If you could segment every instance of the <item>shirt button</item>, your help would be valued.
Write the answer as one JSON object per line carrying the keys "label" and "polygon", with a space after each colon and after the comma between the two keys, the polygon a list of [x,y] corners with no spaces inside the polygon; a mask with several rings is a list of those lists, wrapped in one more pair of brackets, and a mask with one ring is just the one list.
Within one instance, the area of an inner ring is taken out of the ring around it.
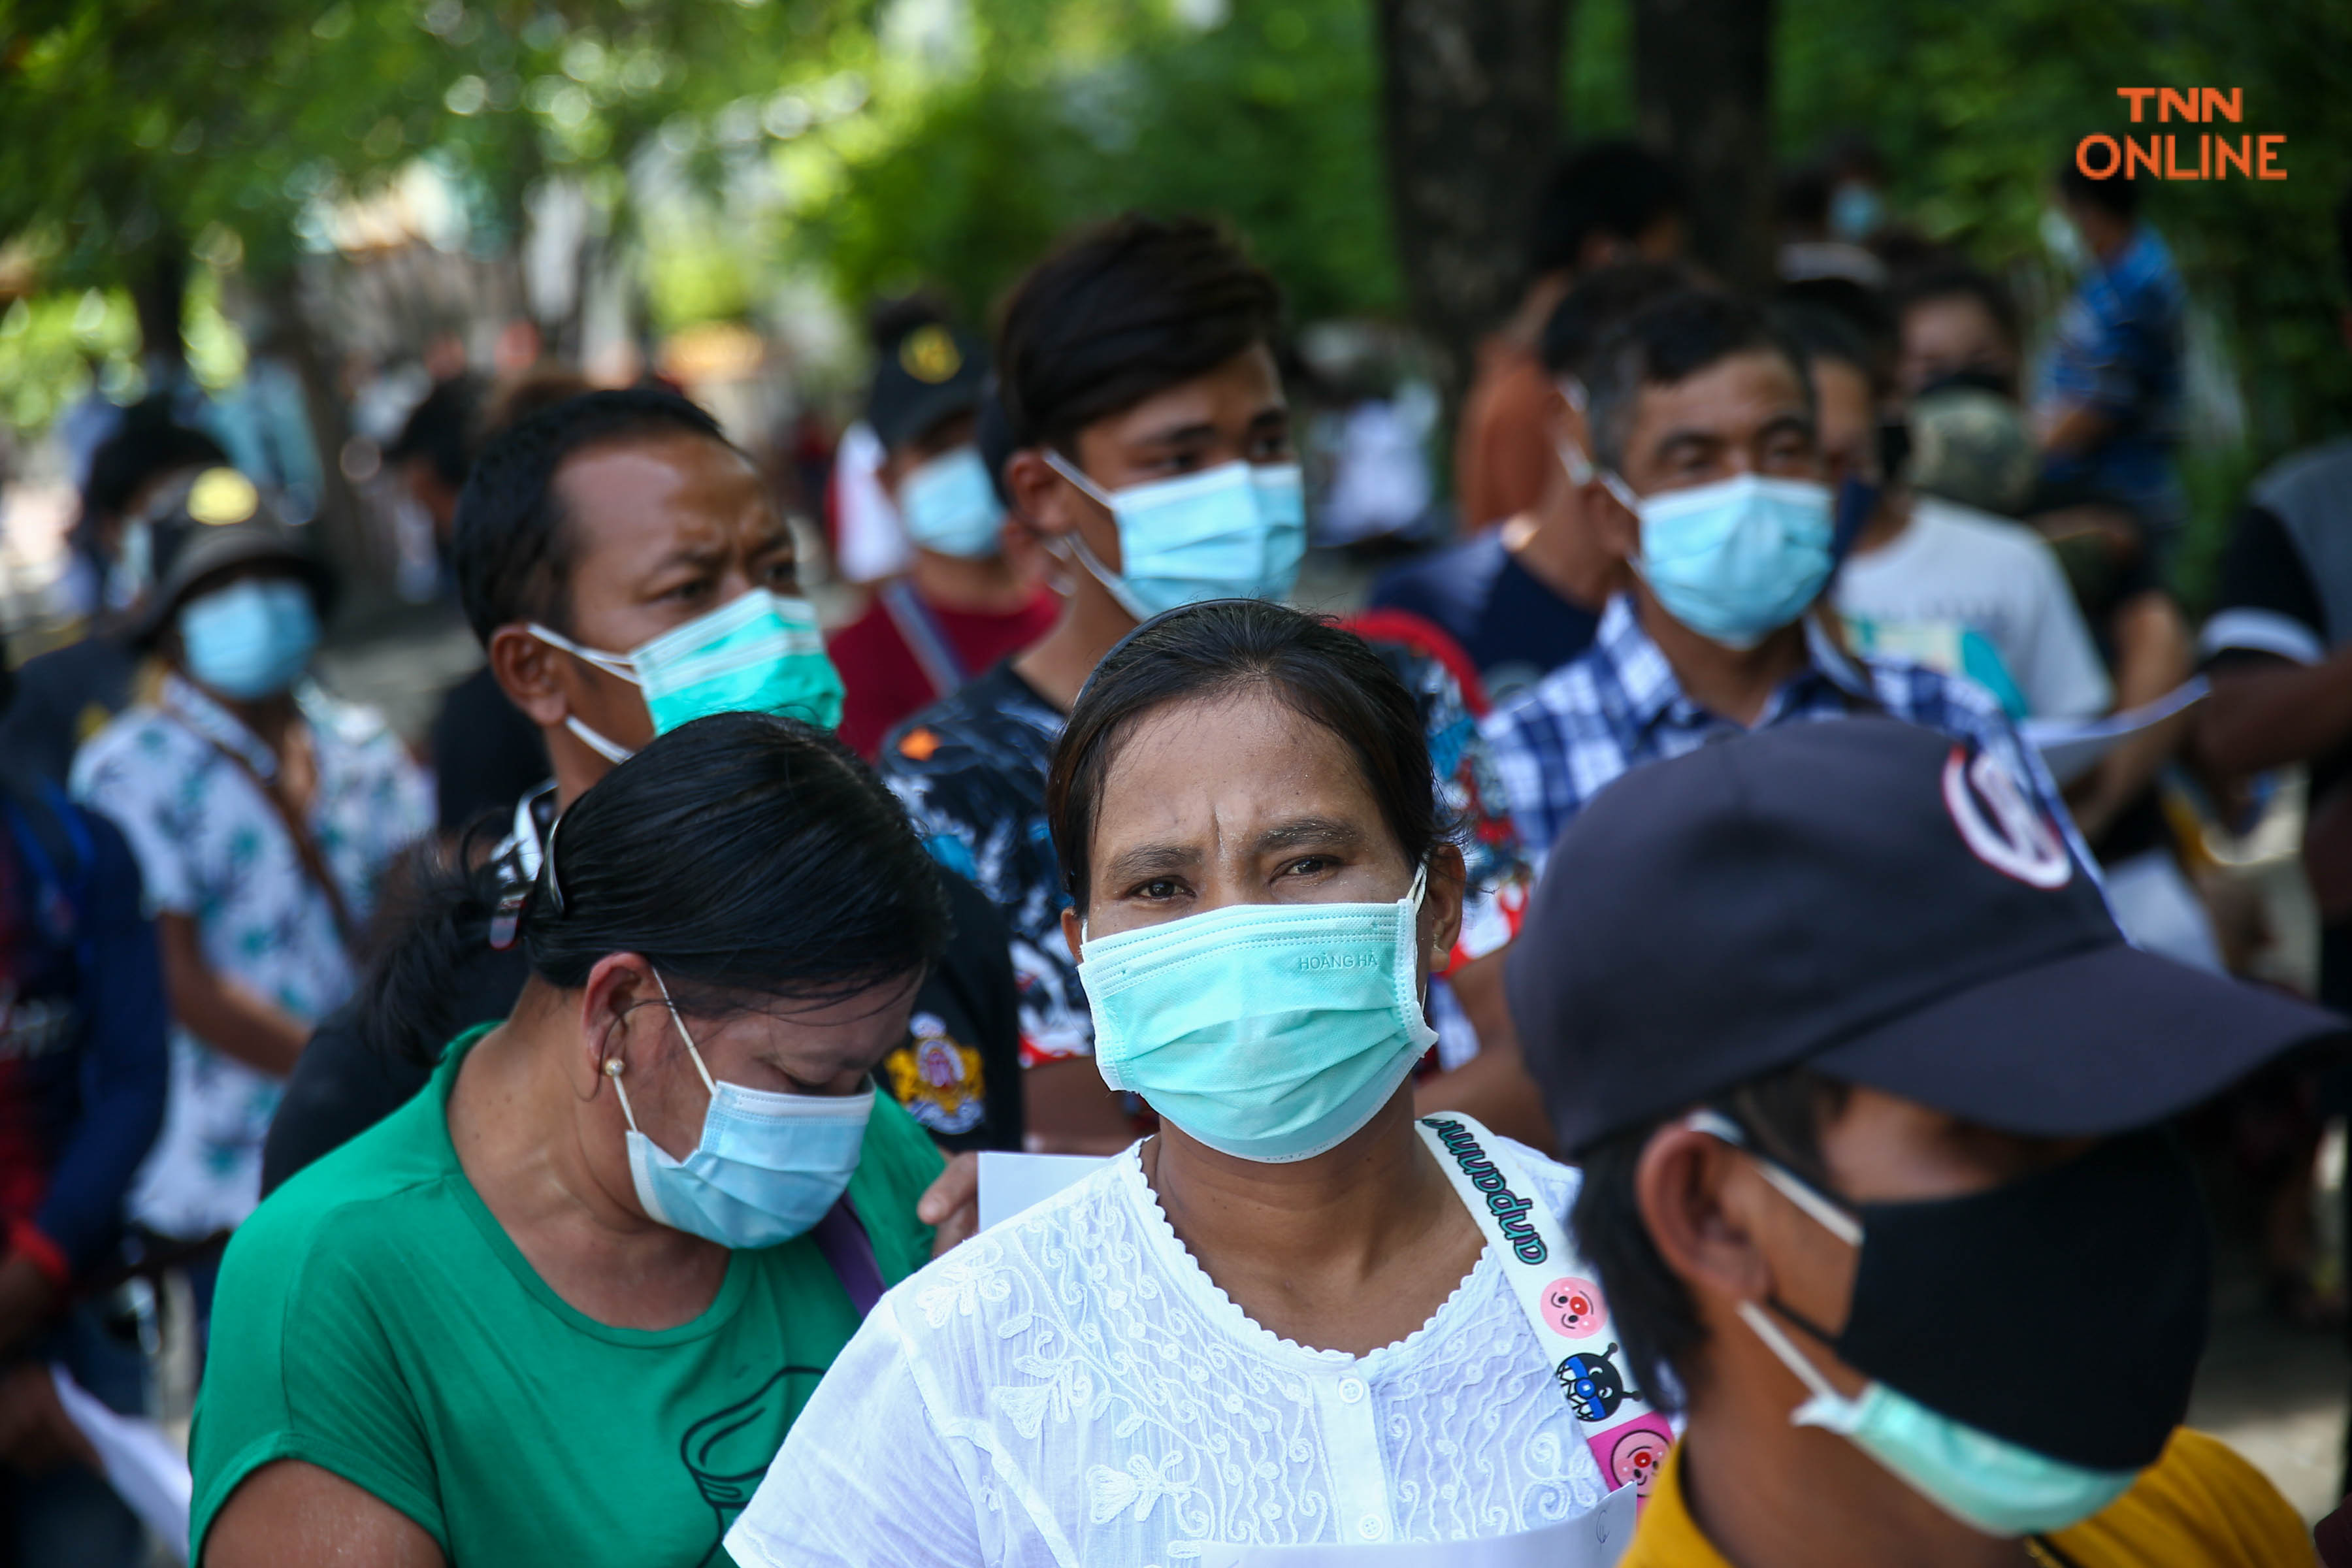
{"label": "shirt button", "polygon": [[1360,1379],[1351,1376],[1342,1380],[1339,1385],[1339,1392],[1343,1402],[1352,1405],[1360,1402],[1366,1395],[1366,1386]]}
{"label": "shirt button", "polygon": [[1387,1522],[1378,1516],[1367,1514],[1360,1521],[1360,1531],[1366,1541],[1378,1541],[1387,1533]]}

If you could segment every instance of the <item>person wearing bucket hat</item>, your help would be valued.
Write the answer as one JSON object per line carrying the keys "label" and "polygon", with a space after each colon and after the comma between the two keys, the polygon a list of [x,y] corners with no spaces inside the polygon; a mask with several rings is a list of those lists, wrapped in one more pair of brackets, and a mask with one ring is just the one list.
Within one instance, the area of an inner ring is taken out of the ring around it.
{"label": "person wearing bucket hat", "polygon": [[2311,1561],[2301,1521],[2264,1479],[2220,1443],[2180,1427],[2206,1329],[2207,1237],[2193,1173],[2162,1124],[2274,1058],[2341,1037],[2336,1016],[2132,949],[2057,826],[1999,756],[1949,736],[1877,717],[1740,735],[1644,771],[1642,788],[1605,790],[1555,847],[1508,980],[1526,1053],[1567,1151],[1584,1164],[1573,1229],[1613,1309],[1633,1384],[1684,1405],[1688,1422],[1623,1563],[1634,1568],[1866,1564],[2263,1565]]}
{"label": "person wearing bucket hat", "polygon": [[986,348],[979,340],[917,306],[884,329],[866,416],[886,452],[876,479],[897,509],[914,548],[908,573],[878,584],[865,614],[832,634],[827,644],[845,684],[840,737],[862,756],[872,758],[888,730],[1045,636],[1059,616],[1060,600],[1005,547],[1006,509],[976,439],[981,412],[993,392]]}
{"label": "person wearing bucket hat", "polygon": [[172,1080],[164,1130],[131,1194],[131,1219],[163,1237],[194,1241],[234,1227],[257,1201],[261,1144],[285,1079],[318,1018],[349,994],[359,974],[359,942],[391,864],[431,823],[428,783],[376,714],[331,701],[304,682],[332,585],[324,567],[243,474],[217,466],[177,479],[152,508],[153,586],[127,632],[146,660],[139,700],[89,741],[74,763],[73,794],[120,825],[138,860],[156,923],[173,1020]]}

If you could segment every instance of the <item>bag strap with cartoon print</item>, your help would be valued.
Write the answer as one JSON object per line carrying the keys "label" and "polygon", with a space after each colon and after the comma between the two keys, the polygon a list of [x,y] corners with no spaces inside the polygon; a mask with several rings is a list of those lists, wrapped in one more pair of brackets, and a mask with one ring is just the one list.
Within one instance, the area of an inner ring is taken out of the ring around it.
{"label": "bag strap with cartoon print", "polygon": [[1533,1200],[1535,1186],[1493,1133],[1466,1115],[1450,1111],[1419,1120],[1418,1129],[1458,1194],[1496,1249],[1511,1288],[1549,1360],[1559,1351],[1554,1374],[1610,1489],[1632,1485],[1643,1501],[1675,1436],[1664,1415],[1651,1409],[1640,1392],[1627,1388],[1617,1361],[1620,1344],[1605,1335],[1610,1315],[1591,1268],[1575,1251],[1561,1223]]}

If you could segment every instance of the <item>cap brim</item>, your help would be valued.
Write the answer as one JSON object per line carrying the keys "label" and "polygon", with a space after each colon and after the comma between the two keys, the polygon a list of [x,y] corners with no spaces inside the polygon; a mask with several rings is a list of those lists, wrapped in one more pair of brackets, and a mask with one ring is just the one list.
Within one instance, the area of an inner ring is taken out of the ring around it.
{"label": "cap brim", "polygon": [[2344,1017],[2275,991],[2219,977],[2117,943],[2100,947],[2000,977],[1888,1022],[1809,1059],[1806,1065],[1832,1078],[1877,1089],[1990,1128],[2034,1137],[2100,1136],[2154,1123],[2203,1101],[2265,1063],[2300,1047],[2345,1037],[2352,1026]]}
{"label": "cap brim", "polygon": [[307,583],[318,600],[322,620],[336,594],[332,574],[313,556],[283,542],[248,538],[220,541],[216,548],[202,549],[211,540],[190,544],[162,582],[155,586],[138,616],[125,629],[135,647],[153,644],[183,603],[209,577],[232,568],[259,563],[283,563]]}

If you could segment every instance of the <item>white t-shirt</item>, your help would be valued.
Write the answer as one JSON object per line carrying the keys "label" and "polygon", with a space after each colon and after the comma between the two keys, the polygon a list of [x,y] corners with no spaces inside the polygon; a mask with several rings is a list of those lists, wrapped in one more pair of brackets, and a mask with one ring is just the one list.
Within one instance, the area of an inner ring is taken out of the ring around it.
{"label": "white t-shirt", "polygon": [[1836,580],[1835,603],[1840,613],[1887,623],[1948,622],[1972,627],[1990,642],[2015,679],[2033,718],[2081,718],[2105,712],[2115,700],[2111,683],[2052,549],[2025,526],[1933,496],[1916,496],[1910,525],[1886,546],[1848,558]]}
{"label": "white t-shirt", "polygon": [[[1326,1545],[1456,1541],[1519,1533],[1585,1513],[1603,1499],[1602,1478],[1493,1246],[1423,1329],[1366,1356],[1306,1348],[1256,1325],[1208,1278],[1172,1231],[1143,1174],[1137,1145],[1076,1186],[965,1243],[888,1292],[828,1372],[724,1545],[743,1567],[1165,1568],[1197,1558],[1201,1542]],[[1577,1187],[1575,1172],[1500,1139],[1528,1175],[1538,1203],[1564,1218]]]}

